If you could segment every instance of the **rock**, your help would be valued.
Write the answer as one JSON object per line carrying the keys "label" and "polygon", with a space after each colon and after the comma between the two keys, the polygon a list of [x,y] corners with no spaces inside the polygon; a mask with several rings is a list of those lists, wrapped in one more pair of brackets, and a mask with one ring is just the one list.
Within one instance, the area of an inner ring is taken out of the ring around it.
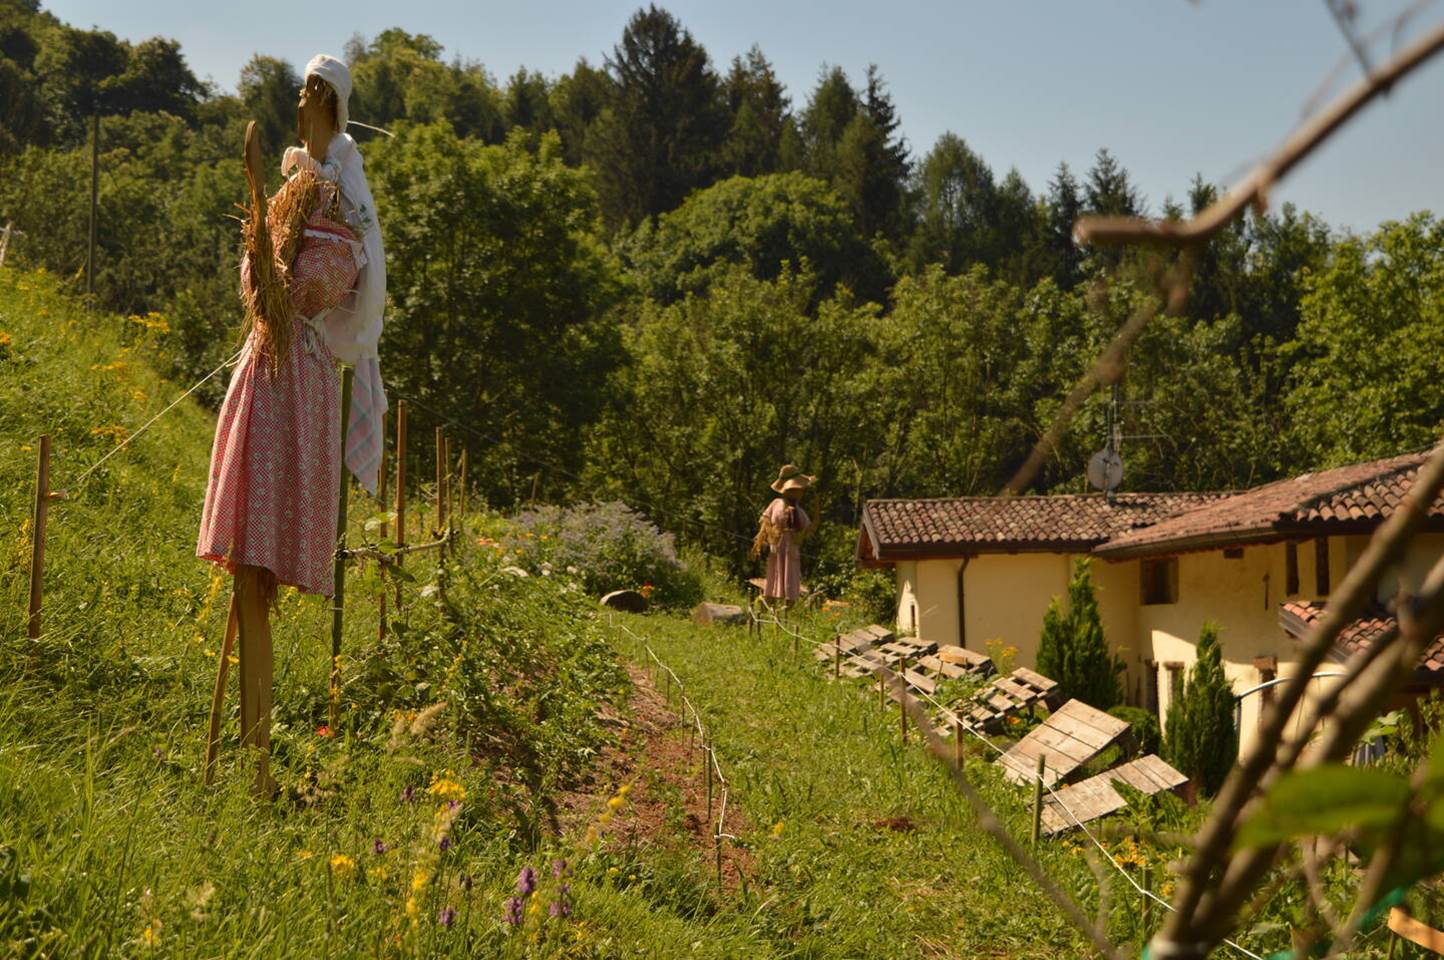
{"label": "rock", "polygon": [[743,607],[735,605],[704,602],[697,605],[692,612],[692,622],[703,625],[736,625],[746,623],[747,615]]}
{"label": "rock", "polygon": [[639,591],[627,589],[613,591],[600,598],[600,604],[610,608],[632,613],[641,613],[646,611],[649,602]]}

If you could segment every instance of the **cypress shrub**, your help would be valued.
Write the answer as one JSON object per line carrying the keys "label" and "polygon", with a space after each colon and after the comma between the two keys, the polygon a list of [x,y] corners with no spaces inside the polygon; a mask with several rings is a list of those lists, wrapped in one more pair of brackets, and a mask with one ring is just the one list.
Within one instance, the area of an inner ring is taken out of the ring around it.
{"label": "cypress shrub", "polygon": [[1237,758],[1237,739],[1234,720],[1235,709],[1231,685],[1223,671],[1217,624],[1210,622],[1203,625],[1197,647],[1198,657],[1190,672],[1184,691],[1169,706],[1165,731],[1164,754],[1166,759],[1194,782],[1203,795],[1212,796],[1217,792]]}
{"label": "cypress shrub", "polygon": [[1045,615],[1037,662],[1038,671],[1058,682],[1061,694],[1066,699],[1075,698],[1105,711],[1124,701],[1120,675],[1124,669],[1124,663],[1109,650],[1104,637],[1096,594],[1091,581],[1089,559],[1081,558],[1076,561],[1068,589],[1066,612],[1055,596]]}

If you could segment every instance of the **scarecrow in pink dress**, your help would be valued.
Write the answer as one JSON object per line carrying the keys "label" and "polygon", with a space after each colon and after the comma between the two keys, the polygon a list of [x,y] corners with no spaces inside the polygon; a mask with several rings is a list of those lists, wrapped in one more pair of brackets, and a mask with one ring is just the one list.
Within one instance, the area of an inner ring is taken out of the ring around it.
{"label": "scarecrow in pink dress", "polygon": [[815,525],[801,506],[802,497],[815,481],[815,477],[802,474],[797,466],[788,463],[780,469],[778,478],[770,488],[780,496],[771,502],[761,515],[758,532],[754,540],[751,555],[757,557],[764,546],[769,550],[763,596],[766,601],[782,601],[785,606],[792,606],[801,598],[801,569],[800,544],[812,531]]}
{"label": "scarecrow in pink dress", "polygon": [[[279,585],[331,597],[341,472],[339,361],[355,365],[345,465],[374,493],[380,461],[380,422],[386,408],[376,351],[385,294],[384,250],[356,142],[345,131],[351,82],[346,64],[323,54],[308,64],[298,106],[299,146],[286,149],[281,169],[287,180],[269,200],[263,193],[264,174],[255,122],[247,126],[244,160],[250,195],[241,268],[241,292],[245,315],[245,342],[219,414],[196,553],[233,575],[234,591],[217,686],[217,708],[224,691],[225,651],[238,631],[242,744],[260,748],[255,789],[264,795],[273,791],[269,770],[272,670],[270,615]],[[213,710],[206,774],[211,762],[217,713]]]}

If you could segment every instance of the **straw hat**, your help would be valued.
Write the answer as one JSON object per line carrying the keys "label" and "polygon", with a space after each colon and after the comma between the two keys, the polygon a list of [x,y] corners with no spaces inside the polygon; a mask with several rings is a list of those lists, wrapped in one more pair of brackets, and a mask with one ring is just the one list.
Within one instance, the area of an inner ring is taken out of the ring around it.
{"label": "straw hat", "polygon": [[808,489],[817,477],[802,474],[797,466],[793,464],[787,464],[780,468],[777,480],[771,484],[771,489],[778,493],[782,493],[790,489]]}

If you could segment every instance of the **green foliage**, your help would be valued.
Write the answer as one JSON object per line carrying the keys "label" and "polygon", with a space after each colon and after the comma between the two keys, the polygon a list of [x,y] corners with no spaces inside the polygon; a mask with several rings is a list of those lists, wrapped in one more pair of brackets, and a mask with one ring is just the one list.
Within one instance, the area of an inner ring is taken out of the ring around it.
{"label": "green foliage", "polygon": [[702,599],[701,580],[678,559],[672,535],[663,533],[645,517],[616,501],[559,507],[547,505],[532,507],[517,516],[504,542],[521,563],[534,572],[566,583],[576,581],[593,598],[618,589],[637,589],[659,604],[690,607]]}
{"label": "green foliage", "polygon": [[1122,659],[1110,651],[1104,637],[1096,595],[1090,576],[1090,560],[1080,557],[1075,563],[1073,575],[1069,582],[1066,612],[1055,597],[1045,614],[1037,661],[1037,671],[1059,682],[1059,694],[1065,699],[1078,699],[1099,709],[1108,710],[1124,700],[1120,676],[1125,668]]}
{"label": "green foliage", "polygon": [[1143,708],[1122,704],[1118,704],[1108,709],[1109,715],[1125,721],[1130,725],[1129,733],[1135,741],[1137,755],[1159,754],[1162,748],[1162,734],[1158,720],[1154,712]]}
{"label": "green foliage", "polygon": [[1182,694],[1169,705],[1165,728],[1164,757],[1197,785],[1204,795],[1211,796],[1216,793],[1236,761],[1238,745],[1232,687],[1223,671],[1217,624],[1204,623],[1197,646],[1197,659],[1191,670]]}

